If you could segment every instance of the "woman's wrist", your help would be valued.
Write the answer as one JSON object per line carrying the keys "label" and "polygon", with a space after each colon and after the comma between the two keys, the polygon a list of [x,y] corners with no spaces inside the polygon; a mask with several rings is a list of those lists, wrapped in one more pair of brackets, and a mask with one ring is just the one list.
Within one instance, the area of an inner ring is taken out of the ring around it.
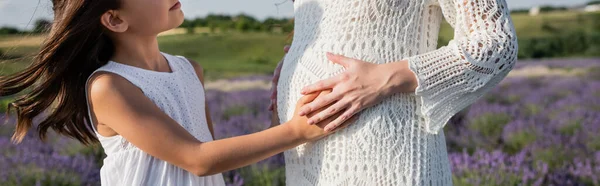
{"label": "woman's wrist", "polygon": [[387,95],[392,95],[398,93],[410,93],[414,92],[418,84],[415,74],[410,70],[408,65],[408,61],[405,60],[397,62],[382,64],[380,66],[382,73],[381,72],[382,79],[385,83],[385,84],[380,91]]}

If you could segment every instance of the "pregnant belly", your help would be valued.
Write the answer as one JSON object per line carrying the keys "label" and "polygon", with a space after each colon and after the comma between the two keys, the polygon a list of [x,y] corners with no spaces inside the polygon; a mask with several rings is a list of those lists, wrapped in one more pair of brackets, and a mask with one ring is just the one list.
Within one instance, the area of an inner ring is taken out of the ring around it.
{"label": "pregnant belly", "polygon": [[[335,65],[320,56],[325,56],[325,52],[312,51],[308,50],[303,53],[295,53],[290,50],[282,68],[278,88],[278,93],[277,97],[278,103],[278,114],[281,123],[288,121],[292,118],[297,101],[303,96],[300,92],[303,87],[333,76],[341,72],[344,69]],[[359,120],[351,125],[347,130],[341,131],[334,135],[347,135],[351,134],[364,135],[376,135],[384,139],[395,141],[401,139],[391,139],[400,137],[394,134],[401,133],[402,128],[409,126],[414,126],[417,120],[415,115],[416,105],[416,99],[414,94],[397,94],[387,98],[381,103],[366,109],[359,113]]]}
{"label": "pregnant belly", "polygon": [[[335,47],[320,46],[319,42],[313,45],[305,45],[294,43],[291,47],[289,53],[286,55],[281,72],[278,87],[278,96],[279,116],[282,121],[286,121],[290,119],[293,114],[295,104],[301,97],[300,90],[306,86],[334,76],[343,72],[345,70],[342,66],[329,61],[326,56],[327,52],[341,54],[353,58],[363,60],[369,62],[379,63],[383,61],[393,61],[393,59],[382,59],[373,52],[366,51],[362,51],[346,54],[342,51],[336,51]],[[396,105],[388,105],[394,107],[403,107],[408,106],[404,103],[414,103],[406,98],[414,98],[414,95],[407,95],[399,99],[395,99]],[[329,50],[323,50],[319,48],[332,48]],[[364,74],[368,76],[373,74]]]}
{"label": "pregnant belly", "polygon": [[[358,119],[347,127],[321,140],[304,144],[286,152],[286,159],[300,160],[306,158],[323,157],[323,159],[334,159],[335,157],[345,159],[359,157],[364,161],[384,163],[392,163],[398,160],[393,157],[403,157],[408,148],[421,142],[414,136],[420,136],[429,135],[418,129],[419,121],[418,117],[414,115],[414,104],[410,102],[413,100],[410,95],[395,95],[372,107],[366,109],[358,114]],[[347,154],[340,154],[336,153],[324,154],[327,150],[324,149],[342,149]],[[294,103],[282,106],[284,110],[289,111],[293,114]],[[292,115],[280,114],[280,117],[291,118]],[[381,158],[380,154],[385,154],[390,155],[385,158]],[[285,94],[283,91],[279,94]]]}

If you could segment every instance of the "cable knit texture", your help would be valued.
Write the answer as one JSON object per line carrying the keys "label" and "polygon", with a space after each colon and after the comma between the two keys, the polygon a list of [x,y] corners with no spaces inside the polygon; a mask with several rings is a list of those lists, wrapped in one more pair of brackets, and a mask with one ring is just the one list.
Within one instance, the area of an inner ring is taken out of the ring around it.
{"label": "cable knit texture", "polygon": [[[415,93],[394,95],[375,106],[364,110],[357,121],[346,128],[320,141],[305,144],[285,152],[287,185],[314,185],[335,186],[358,185],[452,185],[452,178],[447,155],[445,138],[442,129],[452,116],[478,99],[503,79],[515,64],[517,52],[517,39],[505,0],[295,0],[295,33],[293,43],[286,57],[278,86],[278,110],[281,121],[288,121],[293,115],[296,101],[301,97],[300,90],[305,86],[341,73],[343,68],[326,60],[326,51],[378,64],[408,60],[410,68],[417,76],[418,86]],[[437,49],[437,41],[441,23],[444,18],[455,29],[454,38],[447,46]],[[368,76],[377,74],[362,74]]]}
{"label": "cable knit texture", "polygon": [[[183,127],[192,135],[200,141],[205,142],[213,141],[205,115],[205,103],[204,90],[194,68],[188,60],[180,56],[173,56],[163,53],[171,68],[172,72],[160,72],[147,70],[111,61],[94,72],[108,72],[116,74],[126,79],[138,88],[163,111]],[[95,132],[107,156],[101,169],[100,173],[102,185],[120,186],[131,185],[192,186],[224,186],[225,184],[221,174],[202,177],[197,176],[181,168],[152,156],[130,143],[120,135],[109,137],[105,137]]]}

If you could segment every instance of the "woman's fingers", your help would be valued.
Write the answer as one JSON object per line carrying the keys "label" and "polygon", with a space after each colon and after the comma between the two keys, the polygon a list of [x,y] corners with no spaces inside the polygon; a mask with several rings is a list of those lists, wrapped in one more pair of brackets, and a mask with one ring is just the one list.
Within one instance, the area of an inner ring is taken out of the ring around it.
{"label": "woman's fingers", "polygon": [[[338,100],[342,97],[342,95],[338,93],[331,93],[315,99],[315,100],[308,104],[303,106],[299,112],[300,116],[304,116],[309,114],[314,111],[316,111]],[[309,123],[312,124],[314,123]]]}
{"label": "woman's fingers", "polygon": [[317,114],[310,116],[309,117],[308,123],[311,124],[319,123],[320,122],[330,118],[331,117],[337,114],[341,114],[351,105],[347,102],[342,100],[339,100],[334,103],[323,110],[318,112]]}
{"label": "woman's fingers", "polygon": [[351,107],[351,108],[347,110],[341,115],[331,122],[325,126],[325,131],[329,132],[334,130],[344,123],[346,121],[354,116],[358,110],[359,109],[355,107]]}
{"label": "woman's fingers", "polygon": [[336,64],[338,64],[342,66],[347,69],[348,68],[354,63],[356,62],[356,60],[351,58],[346,57],[341,55],[331,54],[333,53],[327,53],[327,58],[332,62]]}
{"label": "woman's fingers", "polygon": [[332,77],[324,80],[322,80],[314,84],[307,86],[302,89],[301,93],[305,95],[320,91],[322,91],[328,89],[332,89],[338,83],[340,78],[337,78],[337,75],[336,77]]}
{"label": "woman's fingers", "polygon": [[[338,84],[348,80],[352,77],[347,73],[343,73],[327,79],[326,79],[305,87],[302,89],[301,93],[306,95],[317,91],[321,91],[327,89],[332,89]],[[354,59],[348,58],[344,56],[327,53],[327,55],[328,59],[337,64],[339,64],[343,66],[347,69],[351,66],[359,63],[363,61],[358,61]]]}
{"label": "woman's fingers", "polygon": [[[312,102],[316,99],[316,98],[325,96],[331,93],[331,91],[320,91],[322,92],[318,92],[303,96],[299,99],[297,103],[295,108],[294,115],[299,115],[300,110],[303,106]],[[274,107],[277,108],[277,106]]]}
{"label": "woman's fingers", "polygon": [[316,98],[321,94],[318,93],[314,93],[312,94],[306,95],[300,98],[299,103],[299,104],[304,105],[311,103]]}
{"label": "woman's fingers", "polygon": [[358,119],[358,115],[354,115],[354,116],[344,122],[342,122],[342,124],[336,127],[329,130],[326,130],[326,132],[330,132],[331,133],[336,132],[349,126],[350,124],[351,123],[357,120]]}

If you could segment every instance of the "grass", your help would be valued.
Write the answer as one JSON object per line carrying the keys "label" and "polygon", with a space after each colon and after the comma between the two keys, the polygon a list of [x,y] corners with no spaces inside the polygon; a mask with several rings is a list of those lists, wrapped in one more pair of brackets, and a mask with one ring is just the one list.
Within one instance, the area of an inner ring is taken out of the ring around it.
{"label": "grass", "polygon": [[165,36],[159,38],[161,50],[171,54],[184,56],[200,63],[205,68],[207,79],[212,79],[254,74],[268,74],[272,72],[276,64],[284,55],[283,50],[283,46],[288,43],[286,41],[288,36],[284,34],[252,33],[229,33],[227,34],[212,35],[202,34],[186,34]]}
{"label": "grass", "polygon": [[[554,35],[569,31],[578,30],[582,30],[585,32],[591,32],[599,29],[598,26],[600,23],[600,12],[592,12],[590,13],[567,11],[561,12],[552,12],[542,13],[536,16],[531,16],[526,13],[515,13],[511,14],[518,38],[534,38],[545,37]],[[444,22],[441,27],[440,32],[440,46],[446,45],[449,40],[453,38],[453,29],[448,23]]]}

